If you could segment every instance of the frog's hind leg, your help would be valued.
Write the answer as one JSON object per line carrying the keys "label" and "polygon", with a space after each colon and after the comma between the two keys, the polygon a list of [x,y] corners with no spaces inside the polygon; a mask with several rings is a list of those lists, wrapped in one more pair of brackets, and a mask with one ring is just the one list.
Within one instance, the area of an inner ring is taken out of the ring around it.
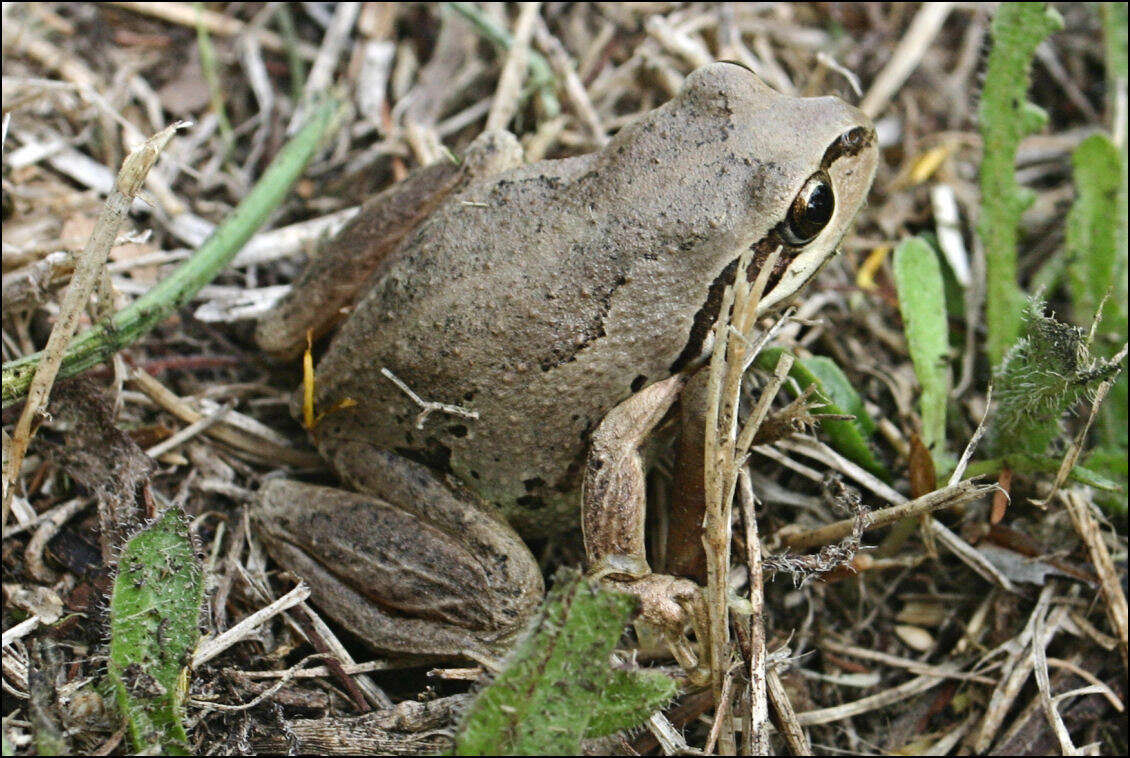
{"label": "frog's hind leg", "polygon": [[359,211],[330,242],[321,244],[319,251],[283,298],[259,323],[255,338],[263,350],[280,359],[293,358],[302,352],[308,329],[318,338],[342,318],[344,312],[364,291],[364,285],[407,235],[459,184],[462,172],[454,162],[445,161],[419,169],[366,202]]}
{"label": "frog's hind leg", "polygon": [[367,291],[373,278],[380,275],[385,263],[392,258],[403,240],[425,220],[441,203],[471,180],[503,171],[521,163],[523,155],[517,139],[507,132],[485,132],[469,145],[461,161],[445,160],[418,169],[366,202],[359,211],[331,241],[320,246],[320,250],[279,303],[261,319],[257,327],[256,339],[261,349],[280,359],[296,358],[305,347],[307,330],[317,338],[328,332],[345,314],[349,307]]}
{"label": "frog's hind leg", "polygon": [[283,480],[270,480],[262,488],[257,516],[269,553],[312,585],[312,600],[336,621],[384,653],[446,659],[466,658],[489,665],[505,654],[536,609],[544,592],[541,574],[532,555],[516,533],[494,513],[470,499],[460,497],[423,466],[364,444],[345,444],[335,452],[333,463],[347,480],[365,494]]}

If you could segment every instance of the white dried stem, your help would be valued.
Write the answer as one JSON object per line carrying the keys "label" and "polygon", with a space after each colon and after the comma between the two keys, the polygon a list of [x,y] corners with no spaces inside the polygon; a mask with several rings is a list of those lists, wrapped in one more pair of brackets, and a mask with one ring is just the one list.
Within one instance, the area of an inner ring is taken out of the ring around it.
{"label": "white dried stem", "polygon": [[60,305],[60,311],[30,385],[26,402],[14,432],[3,474],[3,504],[0,516],[0,528],[5,524],[21,466],[33,434],[32,424],[37,422],[47,402],[65,352],[76,330],[85,306],[100,278],[112,245],[133,199],[137,195],[146,176],[156,161],[161,151],[182,124],[178,122],[159,132],[127,156],[83,252],[76,261],[74,273]]}
{"label": "white dried stem", "polygon": [[256,632],[259,626],[284,611],[304,601],[310,595],[310,587],[301,581],[296,587],[282,597],[248,616],[223,633],[215,637],[201,642],[194,653],[191,666],[197,668],[226,650],[233,645],[246,639]]}
{"label": "white dried stem", "polygon": [[536,19],[540,10],[540,2],[532,2],[522,4],[513,32],[513,41],[500,76],[486,124],[486,131],[505,130],[517,111],[521,87],[528,69],[529,47]]}

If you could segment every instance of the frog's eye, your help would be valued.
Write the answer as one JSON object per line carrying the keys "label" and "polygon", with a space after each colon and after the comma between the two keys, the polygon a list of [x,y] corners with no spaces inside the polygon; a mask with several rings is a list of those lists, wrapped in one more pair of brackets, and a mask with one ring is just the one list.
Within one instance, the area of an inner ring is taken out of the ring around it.
{"label": "frog's eye", "polygon": [[784,228],[786,241],[793,245],[803,245],[814,239],[824,228],[832,217],[835,207],[834,191],[826,172],[820,171],[810,177],[806,182],[790,206]]}

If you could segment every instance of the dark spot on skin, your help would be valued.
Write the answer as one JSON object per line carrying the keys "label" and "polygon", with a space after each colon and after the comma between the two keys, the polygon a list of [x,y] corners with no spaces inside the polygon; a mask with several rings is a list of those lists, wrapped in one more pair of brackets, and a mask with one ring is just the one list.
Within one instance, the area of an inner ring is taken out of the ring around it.
{"label": "dark spot on skin", "polygon": [[576,360],[576,356],[592,342],[605,336],[604,320],[611,306],[611,302],[617,290],[627,282],[625,275],[618,275],[606,291],[594,293],[598,305],[578,339],[574,339],[555,345],[550,352],[539,361],[539,366],[544,373],[556,367]]}
{"label": "dark spot on skin", "polygon": [[630,386],[632,393],[637,392],[644,387],[647,381],[647,377],[644,375],[638,375],[632,382]]}
{"label": "dark spot on skin", "polygon": [[538,510],[544,508],[546,505],[545,501],[540,496],[525,495],[517,498],[515,502],[521,507],[528,510]]}
{"label": "dark spot on skin", "polygon": [[534,477],[522,481],[527,492],[531,492],[539,488],[544,487],[545,481],[539,477]]}
{"label": "dark spot on skin", "polygon": [[453,436],[460,438],[466,437],[468,433],[468,429],[465,425],[460,424],[447,427],[447,431]]}
{"label": "dark spot on skin", "polygon": [[426,448],[424,449],[402,447],[396,448],[394,452],[404,457],[419,463],[444,474],[454,474],[450,464],[451,449],[434,437],[428,437],[425,441]]}

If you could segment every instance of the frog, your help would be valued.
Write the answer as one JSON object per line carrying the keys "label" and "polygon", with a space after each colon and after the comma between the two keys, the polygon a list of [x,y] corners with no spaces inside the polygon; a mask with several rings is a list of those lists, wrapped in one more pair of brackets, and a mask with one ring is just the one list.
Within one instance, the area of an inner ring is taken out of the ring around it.
{"label": "frog", "polygon": [[638,595],[655,623],[682,625],[701,590],[693,579],[652,573],[645,552],[644,444],[709,356],[724,289],[735,280],[738,258],[751,249],[750,282],[769,259],[775,261],[757,312],[779,311],[827,263],[867,196],[879,161],[875,130],[867,115],[835,96],[797,97],[778,93],[740,63],[716,62],[689,73],[677,95],[618,131],[602,149],[577,156],[524,163],[517,139],[507,132],[486,132],[469,145],[462,160],[426,168],[372,199],[295,283],[291,296],[258,325],[259,344],[276,355],[295,355],[307,330],[336,330],[315,370],[314,402],[322,415],[312,437],[345,488],[268,477],[253,510],[268,553],[311,585],[313,603],[378,653],[414,660],[496,661],[507,652],[540,606],[544,591],[542,572],[526,541],[582,529],[590,575]]}

